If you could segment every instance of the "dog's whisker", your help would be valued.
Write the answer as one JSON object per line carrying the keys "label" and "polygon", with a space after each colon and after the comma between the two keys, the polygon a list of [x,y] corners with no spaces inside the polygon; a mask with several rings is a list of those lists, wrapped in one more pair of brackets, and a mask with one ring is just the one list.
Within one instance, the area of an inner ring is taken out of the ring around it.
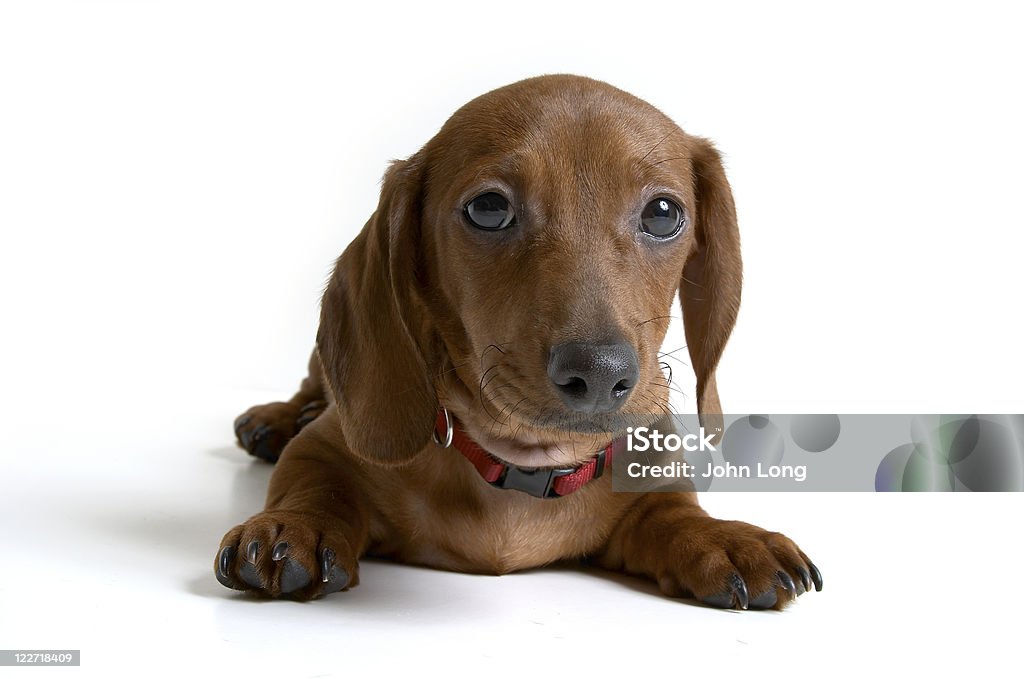
{"label": "dog's whisker", "polygon": [[[477,395],[482,409],[494,422],[498,422],[498,418],[490,410],[487,404],[489,399],[485,397],[485,386],[482,381],[478,386]],[[491,367],[497,367],[496,365]]]}
{"label": "dog's whisker", "polygon": [[[515,404],[510,412],[508,417],[508,421],[511,422],[516,412],[521,405],[529,399],[525,396]],[[521,430],[522,425],[521,423],[520,428]]]}
{"label": "dog's whisker", "polygon": [[660,138],[656,144],[641,158],[635,163],[638,165],[642,165],[649,158],[652,153],[660,147],[663,142],[671,136],[677,132],[675,130],[671,130]]}
{"label": "dog's whisker", "polygon": [[679,160],[688,160],[689,158],[685,156],[681,156],[677,157],[666,158],[649,164],[651,167],[659,165],[663,163]]}
{"label": "dog's whisker", "polygon": [[684,394],[682,388],[663,377],[656,376],[647,383],[653,386],[666,388],[670,391],[677,393]]}
{"label": "dog's whisker", "polygon": [[[525,396],[515,403],[507,403],[495,414],[488,409],[487,413],[491,420],[487,430],[490,435],[495,436],[507,427],[510,433],[512,432],[511,420],[515,410],[527,397]],[[521,395],[523,393],[519,386],[513,381],[509,381],[497,385],[482,394],[487,396],[487,400],[492,400],[496,392],[506,389],[511,389],[513,394],[517,393]],[[507,410],[509,415],[504,415]]]}
{"label": "dog's whisker", "polygon": [[675,362],[685,367],[690,367],[690,364],[683,360],[677,357],[669,355],[664,356],[659,358],[664,358]]}
{"label": "dog's whisker", "polygon": [[[498,409],[497,413],[491,415],[492,422],[489,426],[489,430],[493,433],[496,427],[502,427],[506,424],[507,420],[503,419],[504,412],[508,409],[509,405],[505,404]],[[488,398],[489,402],[492,399]]]}
{"label": "dog's whisker", "polygon": [[504,355],[506,352],[502,348],[505,344],[509,344],[511,342],[506,342],[502,343],[492,343],[487,345],[481,353],[480,358],[480,365],[482,370],[487,353],[492,349],[493,349]]}
{"label": "dog's whisker", "polygon": [[513,404],[506,405],[499,414],[503,414],[506,409],[509,411],[507,416],[505,418],[505,423],[506,425],[510,424],[515,413],[518,408],[529,397],[525,397],[525,396]]}
{"label": "dog's whisker", "polygon": [[465,366],[469,364],[471,360],[468,360],[457,363],[453,363],[451,367],[439,371],[435,373],[434,378],[441,378],[451,373],[456,372],[460,368]]}
{"label": "dog's whisker", "polygon": [[[486,391],[487,387],[496,379],[501,376],[497,372],[487,380],[487,373],[484,373],[481,379],[481,390]],[[486,372],[490,373],[490,369]],[[495,368],[498,366],[491,366]],[[486,379],[486,382],[483,381]]]}
{"label": "dog's whisker", "polygon": [[657,384],[651,381],[651,384],[656,386],[665,387],[671,393],[679,394],[685,398],[689,398],[689,395],[680,388],[673,385],[663,384]]}
{"label": "dog's whisker", "polygon": [[656,321],[668,319],[670,320],[677,317],[673,315],[664,315],[660,316],[656,316],[640,322],[633,327],[638,328],[648,323]]}

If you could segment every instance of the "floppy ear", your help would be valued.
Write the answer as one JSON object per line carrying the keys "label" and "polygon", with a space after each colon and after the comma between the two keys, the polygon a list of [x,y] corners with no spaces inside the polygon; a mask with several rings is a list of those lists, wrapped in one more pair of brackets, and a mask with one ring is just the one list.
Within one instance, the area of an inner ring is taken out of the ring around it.
{"label": "floppy ear", "polygon": [[741,297],[742,271],[739,236],[733,198],[719,155],[709,141],[697,138],[693,161],[695,177],[695,247],[684,266],[680,289],[686,339],[697,381],[697,404],[701,420],[707,428],[710,420],[721,426],[721,407],[717,390],[715,373],[721,354],[734,326]]}
{"label": "floppy ear", "polygon": [[409,461],[429,443],[438,406],[431,378],[438,371],[436,352],[430,349],[430,332],[416,292],[417,274],[420,270],[420,212],[422,185],[419,159],[415,156],[409,160],[393,162],[385,176],[377,210],[339,259],[323,296],[317,346],[324,375],[339,410],[342,434],[351,451],[365,460],[386,464],[399,464]]}

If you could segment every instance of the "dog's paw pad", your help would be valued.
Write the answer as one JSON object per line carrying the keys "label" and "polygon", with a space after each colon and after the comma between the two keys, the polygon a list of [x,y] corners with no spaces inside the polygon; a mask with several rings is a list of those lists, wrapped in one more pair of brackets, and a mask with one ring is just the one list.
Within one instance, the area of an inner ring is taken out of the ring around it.
{"label": "dog's paw pad", "polygon": [[763,610],[773,608],[778,601],[778,596],[775,588],[770,588],[764,592],[749,601],[749,608],[755,610]]}
{"label": "dog's paw pad", "polygon": [[255,565],[248,562],[243,562],[238,570],[238,576],[245,584],[252,588],[261,588],[263,585],[257,569]]}
{"label": "dog's paw pad", "polygon": [[728,588],[722,592],[701,598],[702,602],[709,605],[720,608],[733,608],[737,607],[746,610],[750,605],[750,600],[748,588],[744,580],[738,573],[734,573],[729,579],[728,584]]}
{"label": "dog's paw pad", "polygon": [[344,589],[349,584],[349,575],[345,570],[339,566],[333,566],[329,572],[327,578],[324,582],[324,593],[329,593],[338,592]]}
{"label": "dog's paw pad", "polygon": [[290,594],[309,585],[312,581],[310,574],[300,563],[293,559],[289,558],[284,558],[281,573],[280,590],[282,594]]}

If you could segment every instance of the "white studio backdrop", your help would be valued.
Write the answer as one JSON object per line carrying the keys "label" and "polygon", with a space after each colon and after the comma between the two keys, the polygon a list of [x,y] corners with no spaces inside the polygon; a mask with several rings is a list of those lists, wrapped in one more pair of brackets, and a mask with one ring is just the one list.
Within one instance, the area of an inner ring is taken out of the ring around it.
{"label": "white studio backdrop", "polygon": [[6,244],[0,257],[5,316],[18,331],[6,333],[3,366],[18,419],[47,418],[32,402],[54,388],[46,373],[59,375],[64,394],[188,395],[215,387],[289,390],[301,376],[316,327],[318,297],[332,262],[372,212],[386,163],[416,151],[460,104],[493,87],[543,72],[574,72],[606,80],[654,103],[690,132],[712,138],[724,153],[739,208],[746,272],[744,304],[720,373],[723,403],[733,412],[995,412],[1013,410],[1022,376],[1018,254],[1024,241],[1018,194],[1022,151],[1019,25],[1002,5],[945,6],[898,4],[842,10],[806,5],[687,6],[634,3],[619,9],[549,3],[490,11],[469,4],[443,11],[432,5],[369,8],[338,3],[5,3],[0,24],[0,211]]}
{"label": "white studio backdrop", "polygon": [[[387,161],[413,154],[461,104],[490,89],[536,74],[570,72],[602,79],[653,103],[691,133],[712,138],[724,154],[739,212],[745,267],[744,301],[719,371],[721,399],[728,412],[945,413],[1020,412],[1024,222],[1021,208],[1024,102],[1020,80],[1022,24],[1012,3],[864,3],[843,7],[814,3],[480,3],[54,2],[0,2],[0,312],[3,318],[0,406],[7,435],[0,457],[44,498],[48,487],[71,489],[76,474],[119,477],[114,461],[151,453],[162,437],[179,442],[174,455],[188,456],[231,444],[230,418],[257,400],[288,397],[303,375],[317,325],[319,296],[333,261],[372,213]],[[841,518],[814,510],[825,497],[708,495],[703,502],[715,513],[818,536],[819,549],[842,574],[838,555],[861,554],[873,578],[913,567],[935,590],[963,583],[971,552],[1004,553],[1000,529],[1024,510],[1020,498],[856,498]],[[927,645],[945,610],[940,600],[913,596],[909,646]],[[838,587],[834,602],[869,596],[896,583],[850,579]],[[961,618],[979,619],[981,607],[1006,595],[987,593],[957,597]],[[989,619],[962,642],[981,649],[988,631],[1009,629]],[[861,514],[865,523],[827,543],[833,519],[850,529]],[[968,541],[969,551],[952,548],[948,530]],[[678,322],[664,348],[683,345]],[[190,490],[176,485],[167,498],[188,499]]]}

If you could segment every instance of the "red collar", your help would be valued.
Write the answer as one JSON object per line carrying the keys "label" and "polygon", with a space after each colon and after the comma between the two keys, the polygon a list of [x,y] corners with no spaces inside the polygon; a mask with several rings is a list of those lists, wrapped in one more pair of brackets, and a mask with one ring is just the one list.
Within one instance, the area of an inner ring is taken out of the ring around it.
{"label": "red collar", "polygon": [[466,434],[457,421],[443,408],[438,412],[434,433],[434,442],[443,447],[452,446],[468,459],[487,483],[498,488],[518,490],[540,498],[561,497],[572,493],[591,481],[600,477],[612,461],[614,440],[580,467],[552,468],[521,468],[496,459]]}

